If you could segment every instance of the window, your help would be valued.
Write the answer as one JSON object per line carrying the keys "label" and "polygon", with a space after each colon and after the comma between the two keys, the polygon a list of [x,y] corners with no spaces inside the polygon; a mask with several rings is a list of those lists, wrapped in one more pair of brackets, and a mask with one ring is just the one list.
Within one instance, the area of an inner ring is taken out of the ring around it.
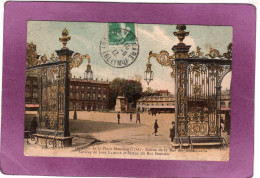
{"label": "window", "polygon": [[98,94],[98,100],[101,100],[101,96],[102,95]]}
{"label": "window", "polygon": [[84,93],[83,91],[81,95],[82,99],[84,99]]}
{"label": "window", "polygon": [[90,100],[90,93],[88,93],[87,96],[87,100]]}
{"label": "window", "polygon": [[106,99],[106,95],[104,93],[103,98],[104,102]]}
{"label": "window", "polygon": [[97,99],[96,98],[96,94],[94,92],[93,96],[93,100]]}
{"label": "window", "polygon": [[221,102],[221,107],[225,107],[225,105],[226,107],[225,102]]}
{"label": "window", "polygon": [[228,108],[231,108],[231,102],[228,103]]}

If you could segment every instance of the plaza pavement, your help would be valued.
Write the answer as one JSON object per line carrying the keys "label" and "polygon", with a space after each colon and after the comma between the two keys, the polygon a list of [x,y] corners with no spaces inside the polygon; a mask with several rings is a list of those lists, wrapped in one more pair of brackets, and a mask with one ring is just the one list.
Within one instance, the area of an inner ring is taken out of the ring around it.
{"label": "plaza pavement", "polygon": [[[180,151],[172,150],[170,153],[171,148],[169,134],[169,130],[171,127],[171,123],[174,119],[175,115],[170,113],[166,114],[162,113],[155,116],[150,115],[146,113],[141,114],[141,123],[136,123],[136,116],[134,113],[133,116],[132,123],[130,120],[130,114],[125,113],[121,113],[120,125],[118,124],[117,113],[90,112],[84,111],[77,111],[77,120],[73,120],[73,112],[70,112],[70,126],[71,136],[73,136],[73,146],[69,148],[57,149],[46,149],[42,151],[43,148],[38,145],[31,144],[29,145],[25,145],[25,155],[57,156],[76,157],[110,158],[122,158],[122,155],[118,154],[107,154],[108,151],[112,151],[115,149],[138,149],[147,153],[147,150],[156,150],[163,149],[167,150],[167,154],[163,155],[153,155],[156,153],[151,151],[151,155],[144,155],[136,154],[136,152],[129,152],[128,155],[124,155],[124,158],[141,159],[139,158],[147,159],[194,160],[206,160],[227,161],[228,159],[229,149],[221,150],[217,148],[213,149],[201,149],[191,152],[186,150]],[[159,126],[157,137],[153,134],[154,130],[154,124],[156,118]],[[102,149],[104,153],[93,155],[93,149],[98,148]]]}

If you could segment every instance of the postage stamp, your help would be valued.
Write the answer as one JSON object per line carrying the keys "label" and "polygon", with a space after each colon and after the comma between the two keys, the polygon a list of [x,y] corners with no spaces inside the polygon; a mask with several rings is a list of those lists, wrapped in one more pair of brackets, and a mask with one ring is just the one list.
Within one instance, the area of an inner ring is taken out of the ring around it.
{"label": "postage stamp", "polygon": [[135,34],[135,24],[129,23],[110,23],[109,26],[109,34],[102,39],[100,43],[100,54],[105,62],[109,65],[113,67],[119,68],[123,68],[128,66],[135,62],[136,58],[138,57],[139,51],[139,46],[138,41]]}
{"label": "postage stamp", "polygon": [[232,46],[233,31],[231,26],[171,25],[118,23],[28,21],[27,36],[25,110],[25,125],[24,152],[25,156],[43,156],[66,157],[142,159],[176,160],[229,161],[229,155],[231,108]]}

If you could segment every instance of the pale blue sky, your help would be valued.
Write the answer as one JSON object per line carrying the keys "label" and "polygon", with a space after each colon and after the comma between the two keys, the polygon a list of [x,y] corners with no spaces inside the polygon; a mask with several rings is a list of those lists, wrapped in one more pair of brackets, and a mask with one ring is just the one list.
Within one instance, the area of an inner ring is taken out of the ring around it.
{"label": "pale blue sky", "polygon": [[[32,42],[37,45],[37,51],[39,55],[46,54],[48,58],[56,50],[61,49],[62,45],[59,41],[62,29],[67,28],[72,39],[68,42],[67,47],[74,52],[78,52],[81,54],[89,54],[91,59],[91,64],[94,75],[94,78],[112,80],[116,77],[132,78],[136,75],[141,75],[142,77],[145,70],[149,51],[153,51],[154,53],[158,53],[162,50],[165,50],[172,54],[172,46],[178,43],[178,39],[173,34],[176,29],[176,25],[136,24],[136,33],[139,44],[139,54],[135,62],[131,65],[125,68],[115,68],[108,65],[104,62],[99,52],[99,44],[103,37],[108,34],[108,23],[78,22],[67,22],[45,21],[28,21],[27,32],[27,42]],[[205,26],[187,25],[187,31],[191,34],[185,38],[184,43],[192,45],[191,50],[195,50],[196,46],[200,46],[202,51],[206,53],[208,52],[210,47],[217,49],[222,53],[226,52],[227,45],[232,41],[232,27],[228,26]],[[154,80],[149,84],[153,89],[162,90],[168,89],[172,94],[174,91],[173,79],[169,76],[172,70],[168,67],[161,67],[155,60],[151,60],[152,68],[154,72]],[[79,68],[72,69],[72,75],[78,77],[83,77],[86,69],[86,59]],[[231,78],[231,74],[228,74],[223,81],[223,89],[229,88]],[[147,86],[146,82],[141,80],[144,90]]]}

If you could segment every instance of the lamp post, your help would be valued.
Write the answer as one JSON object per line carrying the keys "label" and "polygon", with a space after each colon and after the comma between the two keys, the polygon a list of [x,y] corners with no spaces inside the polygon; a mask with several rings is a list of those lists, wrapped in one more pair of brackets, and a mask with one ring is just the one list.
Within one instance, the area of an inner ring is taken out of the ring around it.
{"label": "lamp post", "polygon": [[151,70],[151,66],[153,66],[149,63],[148,62],[146,66],[147,66],[145,73],[144,71],[144,80],[146,80],[148,85],[149,85],[150,81],[154,80],[153,79],[153,71]]}

